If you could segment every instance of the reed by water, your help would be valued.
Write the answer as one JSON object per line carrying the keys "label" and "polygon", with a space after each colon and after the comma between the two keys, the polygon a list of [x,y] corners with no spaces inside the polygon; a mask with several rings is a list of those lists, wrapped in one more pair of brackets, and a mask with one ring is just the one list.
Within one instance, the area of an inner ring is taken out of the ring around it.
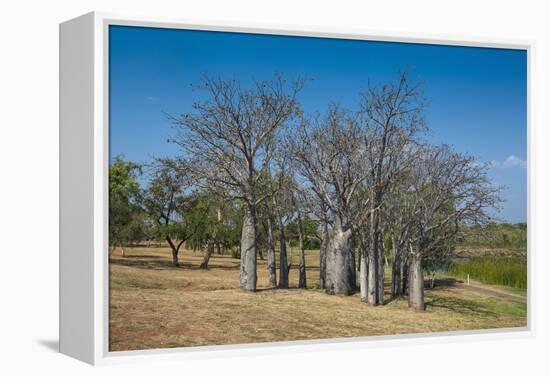
{"label": "reed by water", "polygon": [[470,278],[477,280],[483,283],[506,286],[523,290],[527,290],[527,263],[525,258],[519,257],[504,257],[485,256],[481,257],[473,257],[465,261],[452,262],[446,272],[455,277],[465,279],[469,273]]}

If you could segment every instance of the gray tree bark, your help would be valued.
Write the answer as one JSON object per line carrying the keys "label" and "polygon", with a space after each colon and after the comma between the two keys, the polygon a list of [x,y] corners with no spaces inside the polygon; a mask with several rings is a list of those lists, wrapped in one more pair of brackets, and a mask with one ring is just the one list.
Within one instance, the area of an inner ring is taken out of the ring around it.
{"label": "gray tree bark", "polygon": [[349,284],[353,291],[355,291],[357,287],[357,278],[356,257],[354,240],[353,236],[351,240],[352,244],[351,247],[349,251],[350,254],[348,260],[348,268]]}
{"label": "gray tree bark", "polygon": [[367,250],[368,247],[365,241],[364,237],[360,236],[361,240],[359,248],[360,259],[359,264],[359,290],[361,298],[361,301],[366,302],[368,301],[368,268],[369,270]]}
{"label": "gray tree bark", "polygon": [[281,220],[279,223],[280,230],[279,234],[280,254],[280,261],[279,265],[280,274],[278,287],[285,289],[289,288],[289,270],[287,254],[286,243],[286,238],[284,229],[284,225]]}
{"label": "gray tree bark", "polygon": [[396,254],[392,263],[392,277],[391,290],[392,298],[396,298],[402,296],[402,264],[400,255]]}
{"label": "gray tree bark", "polygon": [[380,227],[380,223],[378,223],[377,233],[378,245],[378,252],[379,254],[377,258],[378,265],[377,268],[377,279],[376,277],[378,287],[377,288],[377,303],[383,305],[384,303],[384,292],[385,270],[385,257],[384,244],[382,234]]}
{"label": "gray tree bark", "polygon": [[391,239],[392,245],[393,253],[392,268],[391,291],[392,298],[396,298],[402,296],[403,292],[402,291],[402,263],[401,252],[394,236],[393,235]]}
{"label": "gray tree bark", "polygon": [[351,228],[345,230],[339,225],[335,226],[333,237],[329,243],[327,253],[327,283],[326,292],[338,295],[349,295],[353,293],[354,289],[351,283],[350,272],[350,263],[349,259],[352,255],[351,249],[353,248],[353,232]]}
{"label": "gray tree bark", "polygon": [[366,247],[363,244],[360,251],[361,256],[360,263],[360,295],[361,301],[366,302],[368,301],[368,259]]}
{"label": "gray tree bark", "polygon": [[323,221],[321,233],[320,256],[320,288],[325,290],[326,286],[326,270],[327,250],[329,241],[328,226],[327,222]]}
{"label": "gray tree bark", "polygon": [[407,295],[408,293],[409,270],[408,265],[408,260],[404,260],[403,262],[402,281],[402,286],[401,291],[403,295]]}
{"label": "gray tree bark", "polygon": [[269,285],[273,287],[277,286],[276,270],[276,266],[275,247],[273,236],[273,226],[271,218],[268,215],[267,222],[267,266]]}
{"label": "gray tree bark", "polygon": [[424,295],[424,281],[422,265],[422,260],[420,256],[416,254],[412,254],[410,258],[409,273],[409,307],[410,307],[416,310],[425,310]]}
{"label": "gray tree bark", "polygon": [[298,226],[299,246],[300,250],[299,269],[299,288],[305,289],[307,287],[306,274],[305,251],[304,241],[303,226],[300,213],[298,211]]}
{"label": "gray tree bark", "polygon": [[240,287],[245,290],[252,291],[256,291],[257,277],[257,261],[256,238],[256,219],[255,208],[252,203],[246,203],[245,212],[243,220],[241,243],[240,283]]}
{"label": "gray tree bark", "polygon": [[204,256],[203,255],[203,260],[199,267],[201,269],[207,269],[209,261],[214,251],[214,247],[215,243],[213,239],[210,239],[207,244],[207,250]]}
{"label": "gray tree bark", "polygon": [[378,301],[377,288],[378,290],[377,281],[377,276],[376,272],[377,268],[377,251],[375,246],[376,242],[370,242],[373,244],[369,250],[367,263],[369,268],[367,270],[367,284],[366,282],[367,290],[367,302],[372,306],[378,305]]}
{"label": "gray tree bark", "polygon": [[383,290],[381,296],[379,292],[380,288],[379,279],[383,277],[383,268],[381,274],[379,270],[381,265],[383,267],[383,261],[380,261],[380,253],[379,251],[380,247],[379,243],[380,239],[378,229],[378,216],[377,212],[373,211],[369,225],[369,243],[367,285],[367,302],[371,305],[375,306],[383,303]]}

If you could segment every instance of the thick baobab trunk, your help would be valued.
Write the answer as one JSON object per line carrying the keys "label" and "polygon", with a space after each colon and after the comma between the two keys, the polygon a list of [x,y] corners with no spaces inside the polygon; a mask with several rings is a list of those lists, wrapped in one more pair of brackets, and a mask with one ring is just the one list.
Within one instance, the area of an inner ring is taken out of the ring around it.
{"label": "thick baobab trunk", "polygon": [[326,260],[328,244],[329,243],[328,224],[325,222],[323,222],[321,237],[320,252],[320,288],[325,290],[326,286]]}
{"label": "thick baobab trunk", "polygon": [[304,238],[303,229],[303,225],[301,220],[301,216],[302,215],[298,214],[298,226],[299,246],[300,250],[299,265],[299,288],[305,289],[307,287],[306,276],[305,252]]}
{"label": "thick baobab trunk", "polygon": [[273,236],[273,227],[272,223],[271,218],[268,217],[266,222],[267,228],[267,266],[269,285],[273,287],[277,286],[276,273],[275,247]]}
{"label": "thick baobab trunk", "polygon": [[203,260],[199,267],[199,268],[203,269],[207,269],[209,261],[214,251],[214,244],[216,243],[212,239],[208,241],[207,246],[207,250],[203,258]]}
{"label": "thick baobab trunk", "polygon": [[424,282],[422,264],[422,260],[420,256],[412,253],[410,260],[409,269],[409,307],[413,308],[416,310],[425,310],[424,295]]}
{"label": "thick baobab trunk", "polygon": [[240,272],[240,287],[245,290],[254,291],[256,290],[257,276],[257,265],[256,234],[256,217],[254,204],[248,203],[246,206],[243,221],[241,241]]}
{"label": "thick baobab trunk", "polygon": [[353,293],[355,287],[351,285],[350,271],[350,263],[349,259],[352,255],[351,250],[353,247],[353,232],[351,228],[345,229],[341,226],[336,226],[334,230],[333,236],[329,243],[327,251],[327,283],[326,292],[340,295],[349,295]]}

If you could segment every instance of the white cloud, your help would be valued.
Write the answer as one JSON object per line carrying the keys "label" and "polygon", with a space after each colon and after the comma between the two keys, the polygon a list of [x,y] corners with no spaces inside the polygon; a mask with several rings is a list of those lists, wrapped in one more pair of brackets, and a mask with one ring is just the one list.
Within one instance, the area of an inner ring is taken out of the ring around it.
{"label": "white cloud", "polygon": [[489,162],[489,167],[494,168],[498,167],[503,168],[513,168],[517,167],[523,169],[527,168],[527,162],[514,155],[510,155],[505,159],[501,162],[502,161],[493,160]]}
{"label": "white cloud", "polygon": [[524,169],[527,167],[527,162],[514,155],[511,155],[506,158],[502,164],[503,169],[504,168],[509,168],[518,167]]}

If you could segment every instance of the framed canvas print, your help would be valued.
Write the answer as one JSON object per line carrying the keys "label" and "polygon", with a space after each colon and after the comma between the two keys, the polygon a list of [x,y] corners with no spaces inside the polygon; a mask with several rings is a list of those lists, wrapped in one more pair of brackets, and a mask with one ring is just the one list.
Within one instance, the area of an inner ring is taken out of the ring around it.
{"label": "framed canvas print", "polygon": [[184,357],[203,351],[213,354],[328,347],[429,340],[435,335],[451,341],[455,335],[477,338],[532,333],[528,236],[529,118],[529,66],[532,47],[529,43],[442,39],[323,30],[258,29],[240,25],[199,25],[92,13],[60,24],[60,219],[60,351],[92,364],[133,358]]}

